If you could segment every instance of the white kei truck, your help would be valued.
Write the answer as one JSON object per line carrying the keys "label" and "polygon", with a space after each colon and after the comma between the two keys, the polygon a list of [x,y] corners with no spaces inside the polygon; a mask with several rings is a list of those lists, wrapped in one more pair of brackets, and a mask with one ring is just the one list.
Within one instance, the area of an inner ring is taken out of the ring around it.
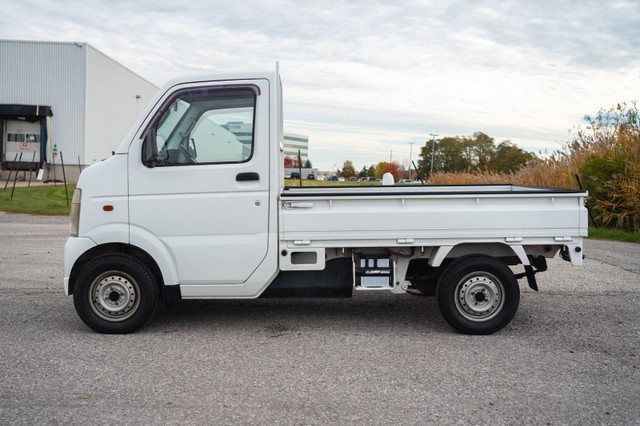
{"label": "white kei truck", "polygon": [[[278,71],[222,74],[170,81],[154,98],[111,158],[83,170],[74,193],[70,217],[70,235],[64,250],[64,292],[72,296],[78,316],[93,330],[104,333],[130,333],[148,323],[160,302],[168,306],[182,299],[233,299],[265,297],[350,297],[356,291],[421,292],[435,296],[444,319],[459,332],[485,335],[502,329],[515,316],[520,300],[519,278],[526,278],[530,287],[537,290],[535,274],[547,269],[546,259],[559,254],[574,265],[583,264],[582,241],[587,234],[586,192],[516,185],[479,185],[439,186],[429,185],[286,187],[284,181],[282,87]],[[514,265],[523,265],[521,273],[511,272]]]}

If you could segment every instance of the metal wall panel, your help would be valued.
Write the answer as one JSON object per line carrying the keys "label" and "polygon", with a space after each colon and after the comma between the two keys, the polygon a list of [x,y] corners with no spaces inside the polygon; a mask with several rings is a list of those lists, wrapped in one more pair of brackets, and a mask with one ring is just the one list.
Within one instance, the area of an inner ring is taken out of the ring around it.
{"label": "metal wall panel", "polygon": [[158,91],[157,87],[97,50],[88,45],[87,58],[87,103],[85,157],[85,164],[91,165],[111,156],[112,151],[116,150],[129,131],[132,125]]}
{"label": "metal wall panel", "polygon": [[58,150],[63,152],[66,162],[77,163],[78,156],[84,158],[85,101],[86,51],[88,46],[84,43],[70,43],[0,40],[0,104],[27,104],[51,106],[53,114],[49,131],[51,144],[57,145]]}
{"label": "metal wall panel", "polygon": [[[66,164],[90,165],[108,157],[120,144],[134,122],[157,91],[157,87],[87,44],[82,43],[0,40],[0,104],[26,104],[51,106],[53,115],[50,121],[49,135],[51,143],[47,155],[51,159],[53,144],[63,153]],[[60,160],[58,155],[55,159],[57,165]]]}

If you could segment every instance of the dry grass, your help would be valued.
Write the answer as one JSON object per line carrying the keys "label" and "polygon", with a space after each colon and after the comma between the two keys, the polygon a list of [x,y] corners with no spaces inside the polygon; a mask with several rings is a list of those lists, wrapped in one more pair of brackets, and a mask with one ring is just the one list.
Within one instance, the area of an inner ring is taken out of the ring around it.
{"label": "dry grass", "polygon": [[376,186],[376,185],[380,186],[382,182],[355,181],[336,181],[316,180],[312,180],[302,179],[302,186],[299,179],[285,179],[285,186],[294,187],[304,186],[305,187],[332,186]]}
{"label": "dry grass", "polygon": [[558,188],[578,189],[578,183],[574,176],[579,175],[583,185],[591,193],[589,202],[596,215],[598,224],[632,232],[640,233],[640,114],[635,104],[620,104],[608,110],[603,110],[594,118],[586,117],[589,125],[575,130],[570,141],[564,146],[564,150],[546,159],[535,158],[516,173],[474,172],[450,173],[433,173],[430,184],[520,184]]}
{"label": "dry grass", "polygon": [[430,181],[431,184],[443,185],[452,184],[518,184],[547,187],[556,188],[564,188],[577,189],[578,186],[574,176],[578,169],[565,157],[561,158],[553,157],[545,160],[539,159],[534,159],[525,167],[514,173],[488,172],[477,171],[453,173],[434,173]]}

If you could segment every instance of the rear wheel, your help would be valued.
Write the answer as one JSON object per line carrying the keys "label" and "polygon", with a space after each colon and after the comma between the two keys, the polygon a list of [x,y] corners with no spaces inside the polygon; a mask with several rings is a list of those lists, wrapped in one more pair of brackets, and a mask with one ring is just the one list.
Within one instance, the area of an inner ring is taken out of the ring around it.
{"label": "rear wheel", "polygon": [[78,277],[74,291],[74,304],[78,314],[85,324],[96,331],[104,333],[129,333],[138,329],[147,323],[153,315],[157,306],[158,292],[153,277],[147,268],[138,260],[127,255],[113,254],[99,257],[88,263],[83,269]]}
{"label": "rear wheel", "polygon": [[437,285],[436,296],[440,310],[445,320],[454,328],[464,333],[471,334],[488,334],[498,331],[507,325],[515,315],[519,305],[520,292],[517,281],[513,273],[505,264],[494,258],[480,255],[464,256],[450,264],[441,275]]}

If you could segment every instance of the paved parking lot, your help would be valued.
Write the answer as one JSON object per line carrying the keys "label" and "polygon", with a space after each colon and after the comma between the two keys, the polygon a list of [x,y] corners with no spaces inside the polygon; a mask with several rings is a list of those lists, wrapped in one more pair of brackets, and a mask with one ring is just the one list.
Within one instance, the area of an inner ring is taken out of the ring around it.
{"label": "paved parking lot", "polygon": [[640,245],[587,241],[585,267],[574,267],[556,258],[549,263],[549,271],[539,275],[540,293],[533,293],[523,282],[520,310],[511,324],[499,333],[485,337],[458,335],[440,318],[433,298],[380,293],[360,293],[352,300],[272,300],[183,302],[171,310],[159,312],[145,328],[132,335],[112,336],[93,333],[76,317],[71,298],[62,295],[62,250],[67,232],[66,219],[0,214],[0,424],[69,423],[357,423],[417,423],[434,422],[471,424],[638,424],[640,414]]}

